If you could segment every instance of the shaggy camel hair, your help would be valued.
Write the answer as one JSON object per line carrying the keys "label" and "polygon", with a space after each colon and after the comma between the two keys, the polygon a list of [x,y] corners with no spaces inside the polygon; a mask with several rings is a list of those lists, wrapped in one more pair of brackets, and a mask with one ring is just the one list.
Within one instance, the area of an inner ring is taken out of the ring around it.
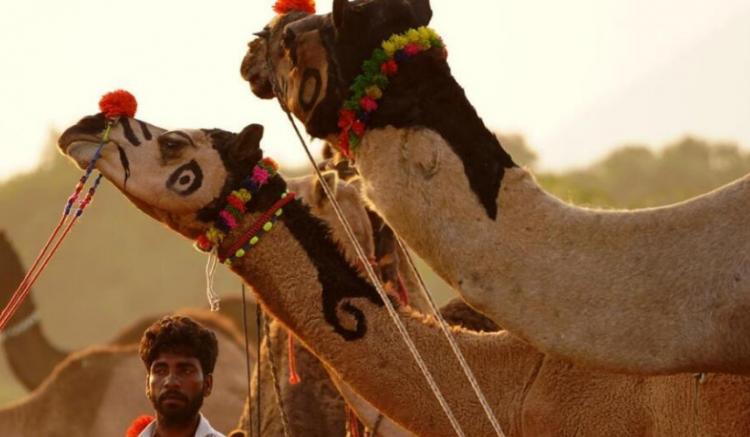
{"label": "shaggy camel hair", "polygon": [[[259,302],[317,356],[335,376],[375,408],[415,435],[434,436],[450,434],[450,426],[374,289],[348,262],[330,237],[330,229],[297,200],[291,200],[273,226],[244,257],[232,259],[231,269],[252,287]],[[597,372],[543,354],[506,332],[479,333],[455,327],[454,334],[502,426],[509,436],[563,435],[622,436],[747,435],[750,431],[750,379],[735,375],[708,375],[702,383],[690,374],[662,377],[643,377]],[[252,124],[238,134],[217,130],[188,130],[168,131],[128,118],[120,118],[112,128],[96,167],[141,210],[191,240],[204,232],[223,206],[216,199],[233,190],[263,156],[259,146],[263,128]],[[433,319],[401,306],[398,312],[467,435],[491,435],[491,428],[456,363],[450,358],[450,349]],[[106,121],[102,115],[87,117],[65,131],[59,140],[60,149],[84,168],[93,156]],[[239,224],[220,245],[221,254],[281,197],[286,188],[283,178],[277,174],[255,194]],[[135,125],[145,134],[126,133],[127,127]],[[133,170],[125,188],[124,179],[129,165]]]}
{"label": "shaggy camel hair", "polygon": [[[484,124],[451,73],[443,49],[433,48],[399,64],[374,112],[368,115],[367,128],[356,153],[356,166],[363,179],[364,194],[390,226],[473,307],[544,352],[595,368],[639,374],[662,374],[686,371],[718,371],[744,374],[750,372],[750,181],[747,177],[701,197],[671,206],[631,211],[604,211],[571,206],[543,191],[528,171],[517,166]],[[338,143],[338,115],[355,77],[362,72],[362,63],[390,35],[428,24],[432,14],[428,0],[334,0],[331,15],[308,15],[296,11],[275,18],[251,44],[240,71],[260,98],[273,98],[272,80],[278,84],[278,97],[304,124],[310,135]]]}
{"label": "shaggy camel hair", "polygon": [[[257,417],[260,410],[260,436],[279,436],[284,434],[279,407],[271,375],[270,355],[273,354],[282,402],[288,421],[288,431],[291,436],[343,437],[347,435],[345,407],[346,403],[337,390],[323,364],[299,342],[293,341],[293,353],[301,383],[291,385],[289,378],[288,332],[276,319],[269,323],[270,346],[267,336],[263,341],[259,361],[253,373],[251,396],[237,427],[253,436],[257,435]],[[355,185],[344,183],[335,176],[341,173],[337,168],[337,172],[325,171],[323,175],[353,227],[356,238],[369,258],[374,258],[375,265],[379,268],[380,277],[387,287],[397,280],[398,266],[393,264],[398,258],[392,237],[382,225],[377,228],[371,219],[376,219],[366,209]],[[355,252],[316,177],[312,182],[298,183],[299,179],[288,180],[287,185],[308,206],[313,215],[332,225],[334,232],[332,236],[350,264],[360,265]],[[377,426],[375,436],[399,436],[411,434],[383,416],[367,402],[358,399],[357,414],[373,417],[360,431]],[[419,296],[409,294],[410,302],[419,301]]]}
{"label": "shaggy camel hair", "polygon": [[[71,354],[58,364],[40,386],[25,398],[0,409],[0,434],[14,437],[51,436],[122,436],[132,420],[142,414],[152,414],[153,408],[145,395],[146,371],[138,354],[137,345],[132,344],[127,346],[107,346],[87,348]],[[220,350],[214,374],[214,386],[212,395],[206,398],[202,410],[217,429],[228,430],[234,428],[241,413],[246,396],[246,372],[244,364],[245,356],[237,333],[225,317],[205,311],[186,310],[178,312],[193,318],[216,333]]]}
{"label": "shaggy camel hair", "polygon": [[[26,298],[2,336],[2,344],[8,362],[13,373],[23,386],[30,391],[36,389],[50,374],[54,368],[68,356],[71,352],[61,350],[54,345],[45,334],[42,320],[38,317],[32,293]],[[0,303],[6,303],[25,274],[21,259],[4,233],[0,231]],[[147,316],[123,328],[107,345],[120,346],[138,344],[143,333],[150,325],[161,317]],[[220,313],[228,317],[238,330],[242,330],[242,300],[238,297],[222,298]],[[247,306],[249,339],[254,342],[257,337],[255,319],[255,301],[248,301]],[[215,328],[215,317],[199,315],[206,323],[209,328]],[[196,309],[194,313],[205,313]],[[250,349],[255,352],[255,346]]]}

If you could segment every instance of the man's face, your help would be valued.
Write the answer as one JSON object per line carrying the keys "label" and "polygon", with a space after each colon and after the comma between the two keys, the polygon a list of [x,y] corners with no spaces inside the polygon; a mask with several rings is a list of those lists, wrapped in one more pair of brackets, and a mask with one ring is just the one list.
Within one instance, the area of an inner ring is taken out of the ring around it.
{"label": "man's face", "polygon": [[183,423],[193,419],[199,411],[202,405],[204,397],[210,395],[212,384],[212,375],[204,375],[200,363],[197,358],[176,353],[163,352],[152,363],[148,373],[147,386],[147,395],[162,420],[175,424]]}

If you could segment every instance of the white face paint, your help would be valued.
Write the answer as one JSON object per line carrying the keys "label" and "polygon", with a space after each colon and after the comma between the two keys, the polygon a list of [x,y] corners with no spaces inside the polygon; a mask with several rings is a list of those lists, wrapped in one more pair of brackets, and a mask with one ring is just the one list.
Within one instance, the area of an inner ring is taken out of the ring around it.
{"label": "white face paint", "polygon": [[[133,200],[146,205],[156,211],[181,215],[195,212],[207,205],[220,195],[228,174],[220,155],[205,131],[188,129],[168,131],[132,118],[121,118],[111,129],[109,140],[104,146],[96,166],[100,172]],[[102,132],[91,132],[91,127],[80,128],[85,124],[83,120],[68,130],[61,138],[61,148],[83,168],[87,166],[99,145]]]}

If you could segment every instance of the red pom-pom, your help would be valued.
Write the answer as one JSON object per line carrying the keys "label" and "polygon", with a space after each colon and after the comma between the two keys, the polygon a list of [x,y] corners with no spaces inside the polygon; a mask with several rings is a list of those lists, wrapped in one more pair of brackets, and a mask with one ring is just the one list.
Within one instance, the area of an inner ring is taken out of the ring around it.
{"label": "red pom-pom", "polygon": [[108,118],[113,118],[121,116],[134,117],[137,107],[137,102],[134,96],[126,90],[115,90],[104,95],[99,102],[99,107],[102,113]]}
{"label": "red pom-pom", "polygon": [[154,420],[153,416],[146,415],[142,415],[135,419],[130,425],[126,432],[125,437],[136,437]]}
{"label": "red pom-pom", "polygon": [[311,14],[315,14],[315,0],[277,0],[273,7],[274,11],[279,14],[284,14],[288,12],[294,11],[298,11],[305,12]]}

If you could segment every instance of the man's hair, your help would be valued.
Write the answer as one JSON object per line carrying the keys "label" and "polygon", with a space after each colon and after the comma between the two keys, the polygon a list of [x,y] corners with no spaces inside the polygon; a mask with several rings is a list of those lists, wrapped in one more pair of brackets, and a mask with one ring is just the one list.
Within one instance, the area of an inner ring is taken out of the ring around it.
{"label": "man's hair", "polygon": [[197,358],[201,365],[203,373],[207,375],[213,373],[218,354],[218,343],[214,333],[188,317],[174,315],[163,317],[146,329],[141,339],[139,353],[142,360],[148,370],[161,353],[173,353]]}

